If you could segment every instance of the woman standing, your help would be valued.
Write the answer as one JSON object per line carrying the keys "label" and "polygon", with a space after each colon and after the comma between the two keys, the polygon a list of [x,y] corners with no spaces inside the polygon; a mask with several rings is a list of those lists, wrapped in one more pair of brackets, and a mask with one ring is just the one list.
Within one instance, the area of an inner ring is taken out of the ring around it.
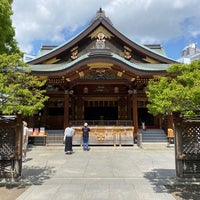
{"label": "woman standing", "polygon": [[65,150],[66,154],[71,154],[73,152],[72,147],[72,140],[74,133],[75,135],[75,130],[71,127],[72,125],[70,122],[69,125],[65,130],[64,133],[64,138]]}

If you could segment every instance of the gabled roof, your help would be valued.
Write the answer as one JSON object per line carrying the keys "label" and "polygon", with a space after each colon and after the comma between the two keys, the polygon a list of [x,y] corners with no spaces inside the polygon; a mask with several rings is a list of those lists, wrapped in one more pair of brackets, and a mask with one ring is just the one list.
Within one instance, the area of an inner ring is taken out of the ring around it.
{"label": "gabled roof", "polygon": [[[107,31],[110,36],[111,37],[115,37],[116,42],[123,47],[124,46],[125,46],[133,51],[132,52],[145,58],[148,60],[156,60],[157,63],[166,64],[170,64],[175,62],[175,61],[169,58],[164,54],[163,54],[161,46],[155,45],[141,45],[131,40],[115,29],[110,20],[105,15],[104,10],[103,12],[101,8],[97,13],[96,17],[92,20],[90,25],[84,30],[79,34],[70,40],[61,45],[54,48],[53,48],[45,53],[39,56],[28,62],[28,64],[33,65],[43,64],[47,61],[53,59],[55,59],[62,55],[66,52],[70,53],[71,49],[75,47],[75,46],[86,43],[88,39],[88,37],[92,38],[92,34],[99,29],[104,29],[104,31]],[[132,65],[136,66],[142,64],[134,64],[129,61],[122,59],[122,62],[126,61],[126,64]],[[120,60],[120,56],[114,56],[114,54],[113,53],[113,57]],[[67,65],[70,65],[74,62],[72,60],[72,63]],[[33,69],[34,71],[34,66]],[[49,69],[50,70],[53,68]]]}

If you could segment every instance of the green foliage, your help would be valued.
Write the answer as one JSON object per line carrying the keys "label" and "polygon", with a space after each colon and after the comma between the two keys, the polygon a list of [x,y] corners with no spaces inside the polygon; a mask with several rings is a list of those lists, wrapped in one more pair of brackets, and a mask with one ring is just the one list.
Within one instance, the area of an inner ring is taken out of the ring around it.
{"label": "green foliage", "polygon": [[3,114],[20,114],[25,116],[34,114],[36,111],[41,110],[44,106],[44,102],[49,98],[45,94],[46,91],[40,88],[45,84],[45,81],[40,81],[36,76],[32,76],[27,68],[26,64],[21,60],[20,55],[8,55],[4,54],[0,56],[0,112]]}
{"label": "green foliage", "polygon": [[22,60],[22,54],[17,46],[17,42],[14,38],[15,34],[15,31],[12,25],[11,15],[13,14],[11,7],[13,0],[1,0],[0,3],[0,114],[20,114],[25,116],[32,115],[36,112],[44,107],[44,102],[49,98],[45,94],[46,91],[40,88],[46,83],[44,81],[40,81],[36,76],[32,76],[26,65]]}
{"label": "green foliage", "polygon": [[195,61],[188,65],[180,64],[174,64],[168,68],[168,77],[162,77],[158,80],[150,80],[150,81],[147,87],[147,95],[149,100],[149,104],[147,105],[149,112],[153,114],[153,115],[171,113],[175,112],[179,112],[186,116],[187,115],[194,115],[196,111],[198,111],[200,107],[200,61]]}
{"label": "green foliage", "polygon": [[7,54],[15,54],[15,53],[19,54],[20,52],[20,51],[17,45],[17,42],[14,37],[15,35],[15,31],[13,27],[12,26],[12,22],[11,17],[13,13],[11,5],[12,5],[13,0],[1,0],[0,3],[0,54],[6,53]]}

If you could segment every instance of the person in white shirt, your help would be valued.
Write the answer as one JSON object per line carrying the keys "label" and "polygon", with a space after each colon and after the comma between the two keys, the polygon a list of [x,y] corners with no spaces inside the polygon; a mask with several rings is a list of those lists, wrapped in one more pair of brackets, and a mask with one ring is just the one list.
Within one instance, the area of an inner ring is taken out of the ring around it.
{"label": "person in white shirt", "polygon": [[71,127],[72,125],[70,122],[69,125],[65,130],[64,133],[64,138],[65,150],[66,154],[71,154],[73,152],[72,147],[72,139],[75,133],[75,130]]}
{"label": "person in white shirt", "polygon": [[27,126],[27,122],[23,121],[23,142],[22,146],[23,144],[22,149],[22,162],[26,162],[27,158],[26,157],[27,148],[28,142],[29,131]]}

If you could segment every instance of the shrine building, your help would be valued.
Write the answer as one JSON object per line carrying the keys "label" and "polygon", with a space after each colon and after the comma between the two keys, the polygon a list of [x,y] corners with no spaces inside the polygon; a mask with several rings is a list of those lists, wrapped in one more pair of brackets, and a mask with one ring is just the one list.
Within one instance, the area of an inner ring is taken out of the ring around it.
{"label": "shrine building", "polygon": [[[74,126],[81,127],[85,121],[92,127],[113,127],[117,126],[132,127],[136,136],[142,125],[147,129],[162,129],[162,119],[158,116],[154,116],[148,113],[147,107],[148,99],[145,93],[145,90],[149,80],[167,74],[166,70],[175,61],[167,57],[161,45],[157,44],[153,45],[142,45],[135,42],[128,38],[115,28],[109,18],[106,16],[104,11],[100,8],[97,12],[95,17],[88,26],[87,28],[70,40],[59,46],[42,46],[38,56],[28,62],[32,70],[33,75],[37,76],[42,80],[46,80],[45,88],[49,99],[46,103],[44,109],[35,115],[29,118],[29,126],[34,128],[45,127],[45,129],[50,131],[57,130],[64,130],[70,120]],[[105,140],[106,135],[102,136]]]}

